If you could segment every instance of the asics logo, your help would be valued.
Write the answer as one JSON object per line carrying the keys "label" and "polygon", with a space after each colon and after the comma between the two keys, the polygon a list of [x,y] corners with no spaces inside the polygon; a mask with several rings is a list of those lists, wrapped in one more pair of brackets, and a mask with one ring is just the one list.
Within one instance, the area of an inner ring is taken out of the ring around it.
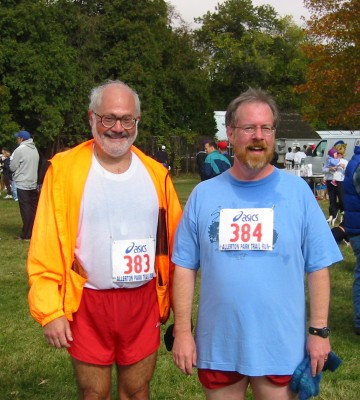
{"label": "asics logo", "polygon": [[147,248],[146,245],[140,245],[136,246],[134,241],[125,251],[126,254],[128,254],[132,252],[135,253],[143,253],[147,252]]}

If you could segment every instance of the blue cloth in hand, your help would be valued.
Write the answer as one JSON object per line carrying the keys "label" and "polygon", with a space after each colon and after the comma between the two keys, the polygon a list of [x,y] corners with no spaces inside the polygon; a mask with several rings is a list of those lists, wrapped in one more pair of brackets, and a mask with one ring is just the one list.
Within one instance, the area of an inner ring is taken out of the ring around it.
{"label": "blue cloth in hand", "polygon": [[[322,376],[322,372],[314,377],[313,378],[311,371],[310,357],[307,355],[296,369],[293,375],[292,379],[290,383],[290,387],[292,391],[299,394],[299,400],[307,400],[314,396],[318,395],[320,391],[320,383]],[[333,372],[339,367],[342,362],[340,358],[336,356],[334,352],[330,352],[324,366],[323,371],[329,370]]]}

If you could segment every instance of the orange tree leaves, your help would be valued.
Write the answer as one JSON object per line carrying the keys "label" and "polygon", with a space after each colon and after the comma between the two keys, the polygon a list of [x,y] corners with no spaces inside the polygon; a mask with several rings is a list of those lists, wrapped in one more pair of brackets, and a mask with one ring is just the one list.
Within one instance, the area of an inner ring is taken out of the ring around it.
{"label": "orange tree leaves", "polygon": [[358,20],[360,8],[360,0],[305,0],[304,3],[312,15],[307,22],[307,32],[309,39],[308,43],[303,46],[303,50],[310,60],[306,76],[306,83],[297,87],[296,92],[307,94],[308,102],[305,112],[310,121],[320,121],[328,127],[354,130],[359,129],[360,109],[359,96],[360,90],[359,59],[359,51],[360,25]]}

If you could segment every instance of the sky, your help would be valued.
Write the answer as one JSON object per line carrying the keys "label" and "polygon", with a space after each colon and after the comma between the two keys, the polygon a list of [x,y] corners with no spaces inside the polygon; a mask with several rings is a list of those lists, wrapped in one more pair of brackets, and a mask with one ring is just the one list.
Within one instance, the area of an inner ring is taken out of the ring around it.
{"label": "sky", "polygon": [[[191,24],[193,23],[193,18],[203,16],[207,11],[214,12],[215,10],[215,6],[219,3],[223,3],[225,0],[166,0],[173,5],[174,5],[185,21]],[[252,0],[253,6],[258,6],[264,4],[268,4],[274,7],[280,16],[292,15],[296,24],[302,25],[301,16],[309,17],[309,13],[303,4],[303,0]]]}

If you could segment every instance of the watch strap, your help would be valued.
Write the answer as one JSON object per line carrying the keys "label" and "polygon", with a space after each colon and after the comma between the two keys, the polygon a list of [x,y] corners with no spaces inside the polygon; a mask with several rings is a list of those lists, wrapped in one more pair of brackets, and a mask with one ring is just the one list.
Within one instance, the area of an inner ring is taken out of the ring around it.
{"label": "watch strap", "polygon": [[329,336],[330,332],[330,328],[328,327],[319,328],[315,328],[310,326],[308,330],[310,334],[319,336],[323,338],[327,338]]}

